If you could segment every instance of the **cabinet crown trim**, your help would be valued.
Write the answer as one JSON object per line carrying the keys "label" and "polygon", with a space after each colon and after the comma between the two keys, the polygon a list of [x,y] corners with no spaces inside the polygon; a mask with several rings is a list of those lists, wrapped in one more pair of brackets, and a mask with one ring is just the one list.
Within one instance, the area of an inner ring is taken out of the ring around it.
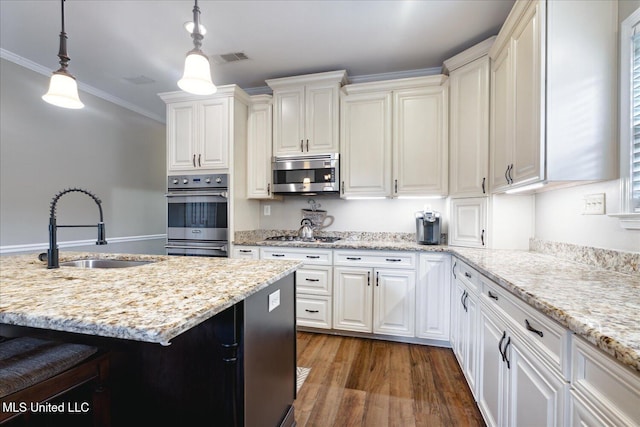
{"label": "cabinet crown trim", "polygon": [[406,78],[384,81],[360,83],[347,85],[343,87],[343,91],[347,94],[351,94],[378,91],[388,91],[408,89],[413,89],[426,86],[441,86],[447,81],[448,76],[441,74],[436,75]]}
{"label": "cabinet crown trim", "polygon": [[181,91],[158,93],[158,96],[166,103],[190,101],[203,101],[211,99],[217,99],[225,97],[236,97],[242,100],[246,103],[250,103],[251,97],[239,86],[235,84],[229,84],[231,85],[218,86],[215,94],[204,96],[191,94]]}
{"label": "cabinet crown trim", "polygon": [[447,74],[475,60],[487,55],[490,49],[493,45],[497,36],[491,36],[491,37],[444,61],[443,70],[443,74]]}
{"label": "cabinet crown trim", "polygon": [[342,86],[348,82],[346,70],[337,70],[339,71],[334,71],[319,73],[287,77],[265,80],[268,86],[272,89],[277,89],[283,87],[296,86],[314,83],[332,83],[330,82],[338,83]]}

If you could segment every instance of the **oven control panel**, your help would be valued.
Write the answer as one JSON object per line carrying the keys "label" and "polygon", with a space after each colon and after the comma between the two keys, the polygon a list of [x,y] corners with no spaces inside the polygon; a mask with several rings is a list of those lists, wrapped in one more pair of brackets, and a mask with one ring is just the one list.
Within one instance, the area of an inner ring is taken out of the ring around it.
{"label": "oven control panel", "polygon": [[224,188],[228,188],[228,174],[205,174],[203,175],[176,175],[168,176],[168,190],[191,189],[203,189]]}

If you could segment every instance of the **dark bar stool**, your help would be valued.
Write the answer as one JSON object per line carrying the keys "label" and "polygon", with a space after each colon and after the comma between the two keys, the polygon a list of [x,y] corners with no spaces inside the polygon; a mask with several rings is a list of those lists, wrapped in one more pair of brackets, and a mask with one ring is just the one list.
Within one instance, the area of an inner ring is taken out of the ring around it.
{"label": "dark bar stool", "polygon": [[92,399],[93,425],[97,427],[110,427],[110,398],[106,383],[109,373],[109,354],[95,347],[78,344],[63,343],[28,337],[21,337],[0,342],[0,425],[22,415],[28,424],[30,403],[43,403],[62,395],[88,382],[95,382]]}

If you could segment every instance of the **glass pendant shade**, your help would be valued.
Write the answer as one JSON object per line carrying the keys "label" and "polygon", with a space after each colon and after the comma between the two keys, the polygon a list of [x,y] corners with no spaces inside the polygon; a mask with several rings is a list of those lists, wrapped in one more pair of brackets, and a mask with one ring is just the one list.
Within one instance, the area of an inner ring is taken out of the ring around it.
{"label": "glass pendant shade", "polygon": [[42,96],[42,99],[50,104],[65,108],[74,109],[80,109],[84,107],[84,105],[79,98],[77,84],[75,78],[66,72],[54,72],[51,78],[48,92]]}
{"label": "glass pendant shade", "polygon": [[201,95],[210,95],[216,92],[217,88],[213,83],[211,77],[210,64],[208,58],[201,52],[196,50],[192,50],[187,55],[185,62],[184,74],[178,82],[179,87],[186,92]]}

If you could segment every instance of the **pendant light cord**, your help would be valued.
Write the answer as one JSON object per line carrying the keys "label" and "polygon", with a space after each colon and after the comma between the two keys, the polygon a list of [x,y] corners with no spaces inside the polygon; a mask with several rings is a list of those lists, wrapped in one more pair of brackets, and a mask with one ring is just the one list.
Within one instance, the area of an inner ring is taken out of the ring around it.
{"label": "pendant light cord", "polygon": [[193,17],[194,27],[193,31],[191,35],[192,36],[195,49],[193,50],[200,50],[202,43],[203,36],[200,32],[200,28],[199,20],[200,10],[198,6],[198,2],[199,1],[195,0],[193,11]]}

